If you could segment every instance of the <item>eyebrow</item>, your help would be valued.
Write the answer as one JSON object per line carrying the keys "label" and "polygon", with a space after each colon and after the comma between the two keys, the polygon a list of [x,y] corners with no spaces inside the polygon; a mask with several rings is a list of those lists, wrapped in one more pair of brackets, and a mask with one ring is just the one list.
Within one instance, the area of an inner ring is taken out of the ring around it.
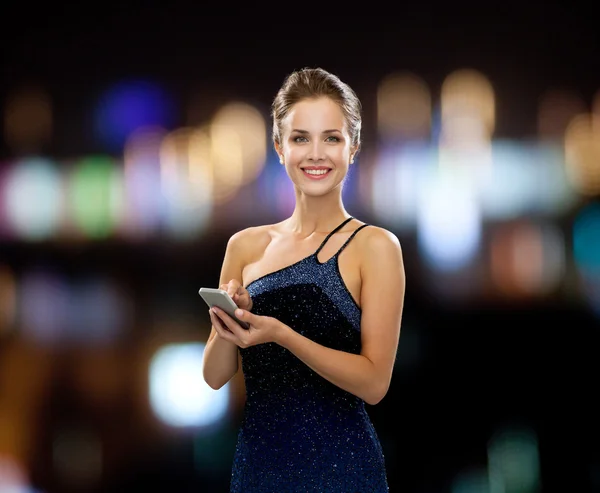
{"label": "eyebrow", "polygon": [[[322,133],[326,134],[331,133],[342,133],[340,130],[336,129],[327,129],[329,130],[324,130]],[[296,132],[302,134],[309,134],[310,132],[306,130],[298,129],[292,129],[292,132]]]}

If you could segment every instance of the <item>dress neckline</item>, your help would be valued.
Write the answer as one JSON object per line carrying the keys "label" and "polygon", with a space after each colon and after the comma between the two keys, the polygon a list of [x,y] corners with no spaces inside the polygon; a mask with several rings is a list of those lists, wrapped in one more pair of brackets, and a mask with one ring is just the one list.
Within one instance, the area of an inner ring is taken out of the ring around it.
{"label": "dress neckline", "polygon": [[293,263],[276,270],[263,275],[252,281],[245,286],[246,290],[251,285],[258,281],[270,276],[276,274],[293,267],[312,258],[314,258],[318,265],[324,265],[336,258],[345,245],[332,256],[324,262],[320,262],[318,258],[319,253],[331,236],[352,220],[355,218],[351,216],[346,219],[330,232],[322,242],[315,252]]}

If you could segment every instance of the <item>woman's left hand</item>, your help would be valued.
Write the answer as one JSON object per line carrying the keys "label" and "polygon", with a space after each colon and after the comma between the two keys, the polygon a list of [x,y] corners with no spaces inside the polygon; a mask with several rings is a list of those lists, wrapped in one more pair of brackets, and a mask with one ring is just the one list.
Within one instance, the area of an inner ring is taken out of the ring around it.
{"label": "woman's left hand", "polygon": [[281,335],[287,326],[278,320],[272,317],[257,315],[245,310],[240,309],[236,310],[236,318],[249,324],[249,329],[244,329],[230,316],[218,307],[212,307],[209,311],[212,324],[220,337],[233,343],[241,348],[245,348],[259,344],[270,342],[278,342]]}

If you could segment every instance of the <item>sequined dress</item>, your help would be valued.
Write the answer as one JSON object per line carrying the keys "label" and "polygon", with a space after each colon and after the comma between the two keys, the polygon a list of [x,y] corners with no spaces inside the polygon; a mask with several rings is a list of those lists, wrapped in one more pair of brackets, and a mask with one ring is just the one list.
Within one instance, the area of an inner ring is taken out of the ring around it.
{"label": "sequined dress", "polygon": [[[329,382],[315,372],[288,350],[273,342],[240,349],[246,389],[246,402],[234,457],[230,491],[237,493],[282,493],[286,492],[325,493],[388,492],[384,456],[378,437],[366,411],[364,401]],[[301,334],[326,347],[357,354],[361,351],[360,327],[361,311],[344,284],[338,266],[338,256],[365,224],[356,229],[336,254],[322,264],[316,256],[331,236],[349,221],[351,216],[328,235],[315,253],[289,266],[263,276],[249,284],[247,288],[253,300],[253,314],[273,316]]]}

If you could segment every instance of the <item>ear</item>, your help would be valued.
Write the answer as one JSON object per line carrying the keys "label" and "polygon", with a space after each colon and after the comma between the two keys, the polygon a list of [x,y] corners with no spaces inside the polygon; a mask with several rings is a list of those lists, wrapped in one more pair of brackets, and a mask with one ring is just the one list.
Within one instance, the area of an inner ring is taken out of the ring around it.
{"label": "ear", "polygon": [[274,146],[276,153],[277,153],[281,164],[283,164],[283,153],[281,147],[278,143],[274,142]]}
{"label": "ear", "polygon": [[355,146],[352,146],[350,154],[350,159],[351,163],[353,162],[355,158],[358,153],[360,148],[360,144],[359,144]]}

